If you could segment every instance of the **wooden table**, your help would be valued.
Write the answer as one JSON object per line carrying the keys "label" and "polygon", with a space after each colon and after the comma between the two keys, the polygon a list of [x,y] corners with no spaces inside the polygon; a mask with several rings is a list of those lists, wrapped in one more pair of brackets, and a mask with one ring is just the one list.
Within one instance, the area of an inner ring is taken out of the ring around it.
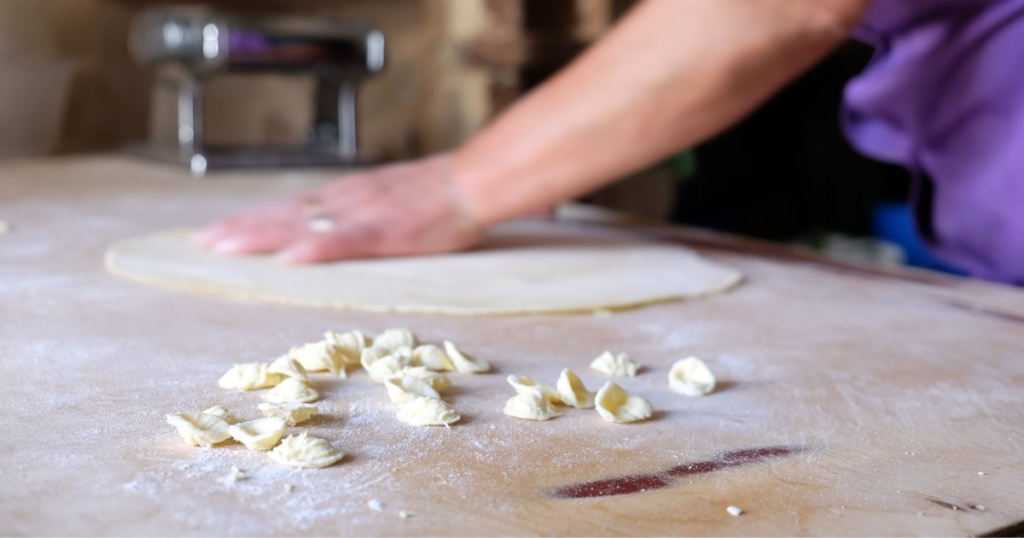
{"label": "wooden table", "polygon": [[[117,240],[167,228],[197,225],[237,206],[286,195],[330,176],[308,173],[229,175],[196,182],[177,170],[118,157],[93,157],[0,165],[0,218],[15,228],[0,241],[0,527],[4,534],[263,535],[269,534],[444,535],[710,535],[963,535],[1021,531],[1024,508],[1024,293],[1010,288],[913,271],[889,270],[832,262],[799,250],[681,228],[635,226],[637,236],[682,242],[749,275],[746,284],[723,296],[643,308],[613,315],[474,317],[375,314],[298,308],[188,295],[145,286],[110,276],[102,268],[103,248]],[[317,375],[323,415],[294,429],[329,439],[349,454],[341,464],[322,470],[291,470],[232,442],[211,449],[189,448],[164,421],[164,414],[221,405],[255,419],[259,394],[220,390],[215,381],[234,362],[266,360],[329,329],[377,331],[406,325],[426,341],[452,340],[497,367],[491,375],[455,376],[449,399],[465,417],[453,428],[417,428],[398,423],[384,391],[359,371],[346,380]],[[592,411],[572,411],[550,422],[525,422],[500,413],[512,391],[503,378],[515,372],[552,383],[563,366],[573,367],[594,389],[603,380],[585,366],[604,349],[628,352],[647,368],[621,385],[654,403],[654,420],[629,426],[605,423]],[[720,389],[705,398],[688,398],[667,390],[666,373],[672,362],[690,355],[700,355],[720,378]],[[222,480],[234,465],[249,477],[235,484]],[[730,504],[745,510],[738,518],[725,512]]]}

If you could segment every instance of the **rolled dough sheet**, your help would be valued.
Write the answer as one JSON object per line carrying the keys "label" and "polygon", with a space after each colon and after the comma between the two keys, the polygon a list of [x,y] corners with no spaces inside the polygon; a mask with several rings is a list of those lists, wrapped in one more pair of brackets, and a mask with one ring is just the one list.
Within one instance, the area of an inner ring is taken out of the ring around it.
{"label": "rolled dough sheet", "polygon": [[496,226],[480,246],[470,251],[441,255],[350,261],[304,266],[287,266],[268,256],[232,257],[204,251],[191,243],[185,230],[176,230],[124,241],[111,246],[106,253],[106,268],[113,274],[145,283],[168,286],[184,291],[282,303],[374,311],[464,314],[578,313],[599,310],[615,310],[724,292],[743,280],[739,271],[710,261],[683,247],[643,241],[625,232],[564,222],[518,221]]}

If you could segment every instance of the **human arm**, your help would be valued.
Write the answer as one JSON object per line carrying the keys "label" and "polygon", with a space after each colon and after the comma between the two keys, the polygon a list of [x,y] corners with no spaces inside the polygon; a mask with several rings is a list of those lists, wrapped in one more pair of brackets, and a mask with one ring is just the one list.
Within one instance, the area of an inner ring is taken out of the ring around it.
{"label": "human arm", "polygon": [[[463,248],[475,242],[484,227],[570,199],[708,138],[732,124],[847,38],[871,0],[645,0],[570,66],[521,100],[455,153],[354,174],[298,200],[241,213],[207,229],[199,240],[222,251],[240,253],[282,251],[291,262],[310,262],[351,257],[426,253]],[[318,207],[335,222],[334,230],[313,233],[306,224],[310,205]]]}

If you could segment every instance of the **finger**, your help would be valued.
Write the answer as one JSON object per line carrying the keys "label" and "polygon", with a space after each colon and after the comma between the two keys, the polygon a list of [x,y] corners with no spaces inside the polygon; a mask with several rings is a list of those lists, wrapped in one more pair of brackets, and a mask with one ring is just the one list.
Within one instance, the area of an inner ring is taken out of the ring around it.
{"label": "finger", "polygon": [[288,224],[283,222],[269,222],[254,215],[234,215],[216,222],[194,233],[192,239],[202,246],[211,249],[216,249],[217,245],[223,243],[229,243],[231,240],[262,233],[269,228],[278,227]]}
{"label": "finger", "polygon": [[232,226],[219,221],[208,225],[192,233],[190,237],[193,242],[204,248],[211,248],[215,244],[226,238],[231,232]]}
{"label": "finger", "polygon": [[376,255],[381,238],[381,234],[369,226],[352,226],[327,234],[319,234],[305,239],[284,250],[278,255],[278,259],[285,263],[298,265],[348,259],[372,257]]}
{"label": "finger", "polygon": [[281,220],[271,220],[253,211],[247,211],[234,214],[219,220],[193,233],[192,239],[202,246],[210,248],[227,239],[252,232],[257,229],[281,223]]}
{"label": "finger", "polygon": [[303,241],[305,236],[312,234],[305,223],[283,224],[265,225],[238,230],[222,237],[212,245],[211,249],[219,253],[236,255],[268,253],[280,251]]}
{"label": "finger", "polygon": [[215,222],[199,230],[192,235],[192,240],[206,248],[216,249],[217,245],[221,243],[230,244],[232,239],[238,239],[245,236],[266,234],[267,228],[293,228],[298,229],[298,223],[303,222],[304,218],[294,203],[277,204],[239,211]]}
{"label": "finger", "polygon": [[210,247],[232,235],[245,232],[251,229],[271,225],[287,224],[299,220],[304,216],[301,198],[292,201],[272,203],[236,211],[201,228],[192,235],[193,240],[203,246]]}

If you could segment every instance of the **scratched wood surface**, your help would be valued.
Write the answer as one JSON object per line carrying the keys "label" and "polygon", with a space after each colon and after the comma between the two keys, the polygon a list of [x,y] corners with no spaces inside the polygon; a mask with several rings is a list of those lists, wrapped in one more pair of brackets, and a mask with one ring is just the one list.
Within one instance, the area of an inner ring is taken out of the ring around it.
{"label": "scratched wood surface", "polygon": [[[748,282],[727,295],[603,316],[455,317],[375,314],[297,308],[188,295],[135,284],[103,273],[102,250],[116,240],[167,228],[199,224],[237,206],[284,195],[326,179],[327,173],[234,175],[195,182],[174,169],[111,157],[0,164],[0,218],[14,228],[0,239],[0,530],[12,535],[197,535],[338,534],[351,535],[970,535],[1005,531],[1024,519],[1024,294],[1019,290],[921,273],[839,264],[798,251],[694,230],[634,226],[639,239],[681,241],[746,273]],[[448,398],[465,417],[452,429],[410,427],[397,422],[384,391],[358,371],[347,380],[317,375],[323,415],[294,429],[327,438],[349,454],[340,464],[324,470],[292,471],[234,443],[208,449],[188,448],[164,421],[164,414],[222,404],[246,418],[255,418],[259,394],[223,391],[215,381],[233,362],[265,360],[328,329],[375,331],[407,325],[427,341],[452,340],[495,365],[495,374],[456,377]],[[657,413],[650,422],[630,425],[605,424],[593,411],[572,411],[545,424],[515,420],[500,413],[511,392],[503,377],[515,373],[553,382],[562,367],[573,367],[591,387],[604,381],[585,365],[604,349],[627,351],[647,367],[622,386],[651,400]],[[685,398],[666,389],[670,363],[690,355],[700,355],[719,376],[721,388],[705,398]],[[222,480],[235,465],[249,476],[237,484]],[[725,512],[731,504],[745,510],[738,518]]]}

